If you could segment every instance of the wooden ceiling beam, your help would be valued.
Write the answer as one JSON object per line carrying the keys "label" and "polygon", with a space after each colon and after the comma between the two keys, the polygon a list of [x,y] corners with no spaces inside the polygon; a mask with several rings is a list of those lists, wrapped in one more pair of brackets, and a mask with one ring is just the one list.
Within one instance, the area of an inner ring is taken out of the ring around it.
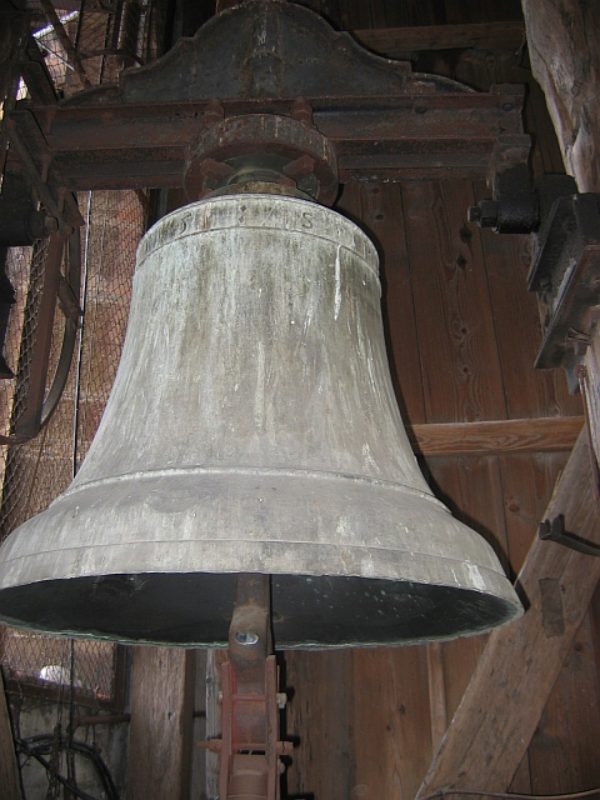
{"label": "wooden ceiling beam", "polygon": [[[440,790],[506,791],[527,749],[570,646],[572,638],[581,623],[600,577],[600,560],[538,538],[534,541],[518,580],[522,596],[526,597],[527,611],[519,620],[494,632],[490,637],[471,681],[417,795],[420,800]],[[600,545],[600,521],[598,491],[590,465],[590,450],[587,431],[582,431],[546,511],[547,519],[563,514],[566,530]]]}
{"label": "wooden ceiling beam", "polygon": [[522,21],[499,22],[421,26],[355,30],[351,32],[355,39],[365,47],[376,53],[392,58],[401,58],[408,53],[422,51],[474,48],[494,50],[517,50],[525,44],[525,27]]}

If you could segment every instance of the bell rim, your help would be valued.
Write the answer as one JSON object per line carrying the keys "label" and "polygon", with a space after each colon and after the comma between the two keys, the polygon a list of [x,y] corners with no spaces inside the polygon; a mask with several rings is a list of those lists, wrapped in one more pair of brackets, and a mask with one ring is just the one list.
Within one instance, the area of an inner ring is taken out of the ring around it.
{"label": "bell rim", "polygon": [[[441,629],[422,631],[422,621],[418,621],[419,633],[402,632],[407,621],[400,616],[385,619],[385,634],[379,638],[371,620],[364,621],[374,609],[364,613],[359,604],[354,606],[352,618],[345,613],[343,637],[322,623],[315,636],[315,618],[328,619],[327,609],[320,607],[318,613],[312,612],[299,622],[296,614],[292,614],[291,626],[282,620],[280,596],[282,587],[277,588],[277,580],[288,589],[291,581],[305,580],[314,581],[314,576],[294,575],[272,575],[272,610],[275,647],[279,650],[327,650],[351,647],[363,648],[422,644],[433,641],[449,641],[459,637],[474,636],[504,625],[521,616],[524,611],[520,603],[482,593],[479,599],[472,590],[450,590],[430,584],[416,587],[408,582],[396,582],[392,589],[424,594],[429,598],[439,594],[436,611],[445,608],[452,622]],[[217,578],[221,587],[226,584],[228,593],[225,612],[220,604],[218,616],[212,607],[210,611],[213,635],[195,636],[188,631],[178,637],[178,627],[172,619],[167,623],[168,634],[161,633],[165,626],[151,633],[152,623],[146,625],[146,633],[141,633],[139,616],[133,624],[135,635],[127,632],[127,622],[123,622],[123,604],[119,604],[120,612],[108,615],[111,620],[120,619],[120,625],[105,626],[95,612],[95,625],[86,618],[82,625],[60,625],[49,620],[43,623],[4,613],[3,607],[7,601],[14,604],[14,599],[37,600],[38,605],[47,605],[47,600],[66,590],[72,596],[68,604],[81,609],[93,604],[93,600],[84,600],[79,588],[87,583],[89,591],[94,578],[69,580],[43,581],[32,589],[32,585],[17,587],[6,598],[4,590],[0,592],[0,616],[4,624],[40,633],[137,645],[145,644],[192,648],[203,647],[226,647],[229,620],[233,607],[234,590],[238,573],[208,574],[209,573],[158,575],[179,585],[187,579],[206,581],[207,577]],[[474,601],[485,610],[485,618],[477,618],[475,613],[456,624],[455,600],[472,610]],[[109,582],[117,579],[152,581],[153,575],[145,573],[141,575],[118,575],[102,576]],[[380,586],[391,586],[392,582],[358,578],[367,591],[376,592]],[[342,576],[321,576],[330,589],[353,580]],[[149,606],[140,613],[151,621],[162,610]],[[165,592],[163,580],[159,594],[164,598]],[[200,629],[207,623],[203,619]],[[181,619],[181,609],[176,616]]]}
{"label": "bell rim", "polygon": [[[0,552],[0,598],[5,590],[54,580],[93,579],[113,575],[168,575],[261,573],[275,575],[350,578],[443,587],[456,591],[470,591],[506,602],[515,614],[521,605],[488,542],[455,518],[434,496],[404,495],[388,486],[359,484],[344,479],[320,481],[278,476],[259,481],[256,475],[226,476],[203,481],[157,478],[145,482],[144,492],[132,493],[126,484],[98,486],[58,498],[47,510],[27,522],[8,537]],[[213,538],[214,523],[217,517],[227,534]],[[279,540],[265,538],[264,530],[278,530]],[[372,509],[379,509],[379,517],[373,518]],[[420,522],[411,528],[410,519]],[[429,514],[427,525],[422,521]]]}

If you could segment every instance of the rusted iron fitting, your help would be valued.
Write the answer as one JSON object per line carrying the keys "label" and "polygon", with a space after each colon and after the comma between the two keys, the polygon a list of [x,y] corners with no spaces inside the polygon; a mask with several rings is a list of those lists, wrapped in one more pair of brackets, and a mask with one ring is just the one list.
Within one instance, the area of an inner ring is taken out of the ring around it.
{"label": "rusted iron fitting", "polygon": [[331,142],[312,126],[312,109],[305,100],[298,98],[290,105],[290,116],[259,113],[221,118],[222,107],[215,103],[207,113],[205,120],[208,125],[189,152],[184,180],[185,191],[191,201],[217,191],[243,187],[250,182],[270,183],[288,189],[291,194],[298,192],[325,205],[331,205],[335,200],[339,189],[335,151]]}
{"label": "rusted iron fitting", "polygon": [[239,575],[237,582],[236,600],[229,632],[229,659],[221,666],[221,738],[202,742],[202,746],[220,755],[219,789],[221,800],[279,800],[279,776],[284,767],[280,757],[291,755],[293,744],[279,740],[279,713],[286,695],[278,691],[278,670],[275,656],[272,652],[270,624],[270,596],[269,577],[261,575]]}

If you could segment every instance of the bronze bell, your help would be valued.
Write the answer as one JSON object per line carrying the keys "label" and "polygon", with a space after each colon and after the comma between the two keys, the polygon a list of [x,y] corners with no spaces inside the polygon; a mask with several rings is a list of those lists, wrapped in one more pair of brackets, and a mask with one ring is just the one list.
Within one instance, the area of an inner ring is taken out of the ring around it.
{"label": "bronze bell", "polygon": [[446,638],[483,630],[518,615],[522,608],[492,549],[479,535],[455,519],[430,491],[416,463],[401,420],[390,379],[382,331],[378,261],[374,246],[356,225],[329,209],[295,197],[236,193],[203,200],[166,216],[147,233],[139,246],[129,326],[117,378],[97,435],[75,482],[49,508],[17,529],[0,548],[0,616],[11,624],[52,632],[191,646],[227,643],[237,573],[271,574],[273,631],[278,648],[366,645]]}

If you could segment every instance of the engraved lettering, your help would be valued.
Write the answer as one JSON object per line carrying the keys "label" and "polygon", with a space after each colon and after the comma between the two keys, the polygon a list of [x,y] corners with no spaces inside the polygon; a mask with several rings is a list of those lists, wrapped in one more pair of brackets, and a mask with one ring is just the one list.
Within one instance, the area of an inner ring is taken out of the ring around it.
{"label": "engraved lettering", "polygon": [[313,220],[311,212],[306,211],[302,213],[302,228],[309,230],[313,228]]}
{"label": "engraved lettering", "polygon": [[187,232],[189,227],[189,223],[193,216],[190,211],[188,212],[178,218],[179,225],[175,236],[181,236]]}
{"label": "engraved lettering", "polygon": [[266,226],[272,219],[275,216],[276,212],[275,208],[271,206],[266,209],[266,213],[263,221],[261,226]]}

